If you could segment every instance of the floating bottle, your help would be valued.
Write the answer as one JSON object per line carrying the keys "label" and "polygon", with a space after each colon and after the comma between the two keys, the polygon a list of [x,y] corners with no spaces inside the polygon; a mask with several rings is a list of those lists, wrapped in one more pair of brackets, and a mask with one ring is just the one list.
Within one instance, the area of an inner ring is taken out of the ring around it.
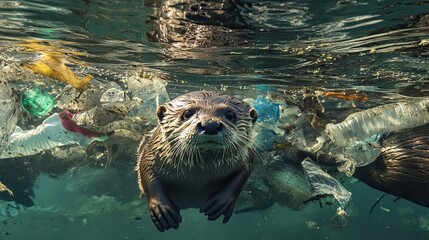
{"label": "floating bottle", "polygon": [[37,87],[28,90],[24,93],[21,100],[22,108],[26,111],[32,115],[39,116],[44,116],[48,114],[52,109],[55,105],[55,99],[50,95],[46,92]]}
{"label": "floating bottle", "polygon": [[339,147],[343,147],[348,145],[353,142],[366,139],[376,134],[382,134],[403,129],[411,128],[423,125],[429,123],[429,99],[420,99],[418,100],[388,104],[376,107],[349,115],[343,122],[336,124],[327,124],[324,132],[333,143]]}

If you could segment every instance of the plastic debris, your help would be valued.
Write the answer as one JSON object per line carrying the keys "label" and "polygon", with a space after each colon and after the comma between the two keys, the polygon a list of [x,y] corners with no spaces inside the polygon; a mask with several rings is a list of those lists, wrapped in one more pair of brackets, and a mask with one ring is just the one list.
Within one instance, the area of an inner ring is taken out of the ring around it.
{"label": "plastic debris", "polygon": [[280,104],[275,103],[264,97],[260,95],[256,98],[256,99],[252,106],[258,113],[258,121],[271,124],[275,124],[279,122],[280,116]]}
{"label": "plastic debris", "polygon": [[331,142],[340,147],[343,147],[353,142],[366,139],[375,134],[381,134],[403,129],[417,127],[429,123],[429,99],[422,99],[418,100],[388,104],[376,107],[349,115],[343,122],[336,124],[327,124],[326,126],[325,133]]}
{"label": "plastic debris", "polygon": [[81,78],[77,77],[72,70],[65,65],[65,60],[59,56],[54,54],[44,53],[41,58],[35,62],[30,64],[24,65],[24,67],[29,69],[36,73],[58,80],[65,83],[69,84],[81,92],[88,88],[93,77],[89,74]]}
{"label": "plastic debris", "polygon": [[0,125],[0,155],[6,147],[8,143],[9,136],[13,131],[17,122],[19,113],[19,107],[17,104],[17,98],[9,87],[6,81],[0,79],[0,120],[1,118]]}
{"label": "plastic debris", "polygon": [[[354,172],[356,167],[362,167],[374,162],[381,153],[381,147],[380,140],[385,134],[376,134],[361,141],[352,142],[344,148],[342,149],[342,153],[336,154],[338,165],[338,171],[343,172],[348,176],[352,176]],[[333,147],[332,152],[335,152],[335,147]]]}
{"label": "plastic debris", "polygon": [[368,96],[364,95],[365,94],[360,94],[355,91],[317,91],[314,93],[321,95],[329,96],[330,97],[352,101],[358,100],[359,101],[367,101],[369,100]]}
{"label": "plastic debris", "polygon": [[4,185],[1,181],[0,184],[0,192],[4,192],[5,191],[9,193],[9,195],[13,196],[13,192],[8,188],[6,187],[8,186]]}
{"label": "plastic debris", "polygon": [[52,109],[55,105],[55,99],[46,92],[42,90],[39,88],[34,88],[27,90],[23,95],[21,99],[21,104],[23,109],[29,113],[36,116],[44,116],[48,114]]}
{"label": "plastic debris", "polygon": [[287,207],[292,210],[298,211],[303,209],[305,205],[304,201],[312,197],[312,192],[305,177],[303,172],[299,170],[299,166],[295,166],[294,164],[287,164],[287,166],[280,171],[273,171],[267,179],[271,188],[270,191],[274,194],[279,205]]}
{"label": "plastic debris", "polygon": [[341,183],[336,179],[324,171],[323,171],[321,167],[315,163],[307,156],[301,164],[308,178],[313,192],[312,195],[314,199],[318,199],[327,196],[333,196],[343,208],[350,200],[351,193],[345,189]]}
{"label": "plastic debris", "polygon": [[135,116],[147,118],[145,120],[151,123],[156,122],[156,117],[148,117],[151,116],[155,116],[155,114],[157,107],[164,103],[169,102],[170,98],[166,90],[167,80],[165,76],[158,72],[149,72],[144,69],[140,69],[129,76],[127,79],[128,90],[131,94],[134,100],[142,103],[133,107],[130,111],[129,116]]}
{"label": "plastic debris", "polygon": [[45,40],[31,39],[27,39],[17,45],[18,47],[22,47],[24,51],[31,52],[47,52],[51,55],[54,55],[65,59],[69,62],[76,64],[82,65],[84,63],[71,58],[70,56],[87,56],[88,54],[84,52],[80,52],[71,50],[64,47],[61,45],[69,45],[67,46],[74,45],[69,42],[58,40]]}
{"label": "plastic debris", "polygon": [[329,154],[338,160],[339,165],[338,170],[345,173],[349,176],[353,176],[355,168],[367,165],[376,160],[380,153],[380,145],[379,141],[382,136],[394,131],[421,126],[429,123],[429,99],[425,98],[411,101],[387,104],[351,114],[342,122],[337,124],[327,124],[321,136],[317,138],[317,142],[313,144],[302,146],[305,151]]}
{"label": "plastic debris", "polygon": [[335,228],[344,228],[348,223],[348,222],[347,218],[348,214],[342,207],[338,207],[336,211],[336,212],[335,216],[331,219],[331,226]]}
{"label": "plastic debris", "polygon": [[53,114],[44,120],[42,124],[31,130],[23,131],[20,127],[16,126],[15,132],[13,132],[9,138],[9,143],[0,155],[0,159],[7,158],[27,156],[33,155],[56,147],[67,145],[72,145],[77,144],[83,146],[95,141],[103,141],[107,139],[107,136],[100,133],[94,132],[79,126],[72,120],[72,114],[66,110],[62,112]]}

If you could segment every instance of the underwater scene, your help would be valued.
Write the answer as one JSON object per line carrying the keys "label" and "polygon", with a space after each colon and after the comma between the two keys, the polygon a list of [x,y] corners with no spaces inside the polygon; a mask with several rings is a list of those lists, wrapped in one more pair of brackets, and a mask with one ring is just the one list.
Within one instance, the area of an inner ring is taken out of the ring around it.
{"label": "underwater scene", "polygon": [[261,240],[282,239],[429,239],[429,1],[359,0],[316,1],[248,0],[81,0],[71,1],[49,0],[1,0],[0,5],[0,239],[11,240],[43,239],[82,240],[158,240],[167,239],[224,240],[249,239]]}

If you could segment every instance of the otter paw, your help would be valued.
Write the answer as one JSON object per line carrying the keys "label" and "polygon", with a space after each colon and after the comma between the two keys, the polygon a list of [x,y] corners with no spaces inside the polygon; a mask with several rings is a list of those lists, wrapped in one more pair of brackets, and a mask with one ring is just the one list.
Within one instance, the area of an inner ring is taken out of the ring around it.
{"label": "otter paw", "polygon": [[228,222],[232,215],[235,205],[236,199],[235,197],[227,196],[224,194],[219,194],[210,198],[199,211],[202,213],[204,212],[204,215],[208,216],[208,220],[212,221],[217,219],[218,218],[222,215],[224,215],[223,222],[224,223]]}
{"label": "otter paw", "polygon": [[181,216],[177,207],[167,198],[163,199],[152,198],[148,202],[151,218],[157,229],[162,232],[171,228],[177,229],[179,226],[179,224],[182,220]]}

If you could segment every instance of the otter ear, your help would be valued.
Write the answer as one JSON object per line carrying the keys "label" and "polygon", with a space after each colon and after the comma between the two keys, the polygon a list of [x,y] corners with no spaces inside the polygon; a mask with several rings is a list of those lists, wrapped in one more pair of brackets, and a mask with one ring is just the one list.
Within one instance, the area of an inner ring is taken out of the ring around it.
{"label": "otter ear", "polygon": [[252,118],[252,122],[255,123],[257,121],[258,115],[257,111],[255,109],[251,109],[250,112],[250,117]]}
{"label": "otter ear", "polygon": [[162,105],[158,107],[156,112],[159,122],[160,122],[164,119],[166,111],[167,111],[167,109],[165,105]]}

